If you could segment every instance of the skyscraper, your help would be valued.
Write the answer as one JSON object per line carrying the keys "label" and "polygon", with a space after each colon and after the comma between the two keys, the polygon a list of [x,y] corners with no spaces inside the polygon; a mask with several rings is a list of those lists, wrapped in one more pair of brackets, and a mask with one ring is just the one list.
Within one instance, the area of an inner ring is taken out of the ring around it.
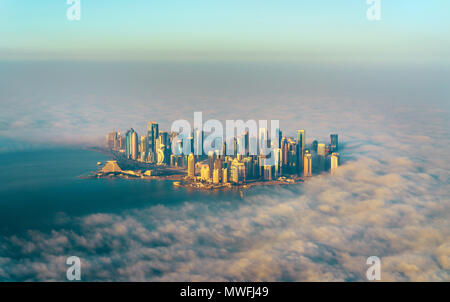
{"label": "skyscraper", "polygon": [[266,151],[268,147],[267,136],[268,138],[267,131],[265,128],[259,128],[259,137],[258,135],[259,141],[259,151],[258,155],[265,154],[265,149]]}
{"label": "skyscraper", "polygon": [[149,162],[153,163],[156,162],[157,158],[157,150],[156,148],[157,140],[159,136],[159,125],[155,122],[149,122],[148,125],[147,129],[148,143],[148,156]]}
{"label": "skyscraper", "polygon": [[239,183],[245,181],[245,176],[246,170],[245,172],[245,167],[244,163],[239,162],[236,160],[232,162],[231,169],[231,181],[235,183]]}
{"label": "skyscraper", "polygon": [[186,154],[194,153],[194,135],[195,134],[191,133],[187,140],[188,144],[188,146],[186,146],[185,150]]}
{"label": "skyscraper", "polygon": [[281,152],[281,162],[284,170],[287,166],[288,162],[288,151],[287,142],[285,137],[283,137],[281,141],[281,146],[280,144]]}
{"label": "skyscraper", "polygon": [[229,175],[228,170],[227,168],[222,168],[222,180],[223,184],[229,183],[228,182],[228,176],[229,178],[228,173]]}
{"label": "skyscraper", "polygon": [[116,151],[121,149],[123,147],[121,143],[122,143],[121,139],[122,140],[120,132],[111,132],[106,135],[106,143],[105,147],[108,149],[111,149]]}
{"label": "skyscraper", "polygon": [[263,176],[264,174],[264,180],[268,180],[268,181],[272,180],[273,170],[273,166],[269,165],[265,165],[263,169],[264,173]]}
{"label": "skyscraper", "polygon": [[244,134],[237,139],[237,147],[238,149],[237,154],[240,155],[245,155],[246,153],[246,149],[247,147],[246,142],[246,138]]}
{"label": "skyscraper", "polygon": [[126,157],[130,159],[136,160],[137,159],[138,149],[138,139],[137,134],[132,127],[127,133],[126,136]]}
{"label": "skyscraper", "polygon": [[111,132],[113,133],[108,133],[106,136],[106,142],[105,147],[108,149],[114,149],[114,144],[117,136],[117,132]]}
{"label": "skyscraper", "polygon": [[302,129],[297,131],[297,147],[296,151],[297,155],[296,157],[297,173],[298,175],[302,175],[301,174],[303,166],[303,162],[305,147],[305,130]]}
{"label": "skyscraper", "polygon": [[283,138],[283,135],[281,130],[279,128],[278,131],[278,148],[281,148],[282,144],[281,142]]}
{"label": "skyscraper", "polygon": [[224,158],[226,156],[227,148],[226,140],[224,139],[222,142],[222,157]]}
{"label": "skyscraper", "polygon": [[195,176],[195,158],[193,153],[190,153],[188,159],[188,177],[194,178]]}
{"label": "skyscraper", "polygon": [[131,129],[127,131],[125,136],[126,138],[126,145],[125,152],[126,158],[131,158],[131,145],[132,137],[131,139],[132,133],[133,131],[134,133],[134,129],[132,127]]}
{"label": "skyscraper", "polygon": [[140,149],[140,159],[141,161],[145,161],[147,160],[148,148],[147,136],[141,136]]}
{"label": "skyscraper", "polygon": [[338,151],[338,134],[331,134],[330,137],[331,144],[330,145],[330,152],[334,152]]}
{"label": "skyscraper", "polygon": [[220,182],[220,176],[221,168],[220,170],[218,169],[214,169],[213,174],[213,183],[215,184],[219,184]]}
{"label": "skyscraper", "polygon": [[209,173],[210,173],[209,177],[211,178],[213,177],[214,165],[216,157],[214,151],[209,151],[208,154],[208,159]]}
{"label": "skyscraper", "polygon": [[209,166],[205,164],[203,165],[201,165],[201,179],[204,181],[209,181],[211,179],[210,174]]}
{"label": "skyscraper", "polygon": [[133,160],[137,160],[138,156],[138,136],[136,132],[133,132],[132,137],[131,152],[131,156]]}
{"label": "skyscraper", "polygon": [[245,156],[248,156],[249,154],[249,142],[250,144],[249,137],[249,132],[250,131],[246,130],[243,135],[244,136],[245,152]]}
{"label": "skyscraper", "polygon": [[168,132],[166,132],[160,131],[158,137],[156,140],[155,149],[155,154],[156,156],[155,161],[159,163],[160,164],[170,164],[171,147],[170,136]]}
{"label": "skyscraper", "polygon": [[305,146],[305,130],[302,129],[297,131],[297,142],[301,148],[302,152],[304,152]]}
{"label": "skyscraper", "polygon": [[312,157],[310,153],[308,152],[306,152],[304,158],[304,176],[307,177],[312,176]]}
{"label": "skyscraper", "polygon": [[325,157],[326,155],[326,147],[324,143],[319,143],[317,149],[317,153],[320,157],[321,156]]}
{"label": "skyscraper", "polygon": [[339,153],[333,152],[331,158],[330,171],[332,174],[335,173],[335,172],[339,165]]}
{"label": "skyscraper", "polygon": [[312,150],[316,153],[317,153],[318,145],[318,141],[316,140],[314,140],[312,144]]}
{"label": "skyscraper", "polygon": [[315,169],[317,173],[319,173],[325,170],[326,164],[326,159],[327,155],[326,146],[324,143],[319,143],[318,145],[317,152],[317,156],[315,159]]}
{"label": "skyscraper", "polygon": [[203,139],[204,134],[202,130],[200,129],[195,129],[194,134],[194,153],[197,158],[197,159],[203,155]]}

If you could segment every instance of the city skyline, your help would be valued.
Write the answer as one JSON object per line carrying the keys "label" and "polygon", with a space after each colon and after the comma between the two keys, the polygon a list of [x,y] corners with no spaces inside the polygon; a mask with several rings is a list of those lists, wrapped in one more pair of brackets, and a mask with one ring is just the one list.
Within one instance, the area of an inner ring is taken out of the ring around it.
{"label": "city skyline", "polygon": [[[330,134],[330,143],[326,145],[315,140],[309,145],[305,144],[306,138],[305,130],[298,130],[296,139],[282,135],[282,131],[279,127],[279,121],[272,121],[270,129],[265,128],[267,121],[260,121],[259,132],[256,128],[256,121],[227,121],[227,136],[222,132],[218,137],[216,132],[218,128],[224,129],[217,120],[208,120],[205,125],[212,122],[215,126],[212,131],[202,123],[201,112],[196,112],[194,125],[202,127],[187,131],[182,126],[191,128],[187,121],[177,121],[173,123],[171,132],[162,131],[156,121],[148,122],[147,134],[138,139],[138,135],[132,127],[123,137],[118,131],[106,134],[105,148],[115,160],[106,162],[105,166],[94,177],[102,177],[122,176],[129,177],[161,176],[168,174],[161,167],[175,167],[187,170],[188,177],[179,179],[189,180],[189,185],[204,189],[203,182],[215,184],[209,189],[216,189],[231,184],[243,184],[260,179],[265,181],[280,180],[284,183],[295,183],[296,179],[293,175],[304,178],[327,171],[334,174],[341,162],[339,153],[338,134]],[[130,160],[138,163],[158,165],[156,170],[146,165],[131,164],[125,160]],[[122,171],[124,164],[128,171]]]}

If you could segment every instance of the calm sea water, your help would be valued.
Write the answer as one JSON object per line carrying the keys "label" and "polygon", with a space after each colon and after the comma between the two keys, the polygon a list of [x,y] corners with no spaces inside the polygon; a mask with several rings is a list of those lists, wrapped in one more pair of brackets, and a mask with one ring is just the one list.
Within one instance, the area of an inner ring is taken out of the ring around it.
{"label": "calm sea water", "polygon": [[0,235],[19,235],[31,229],[44,231],[58,229],[58,222],[63,216],[72,218],[97,213],[117,213],[124,210],[144,208],[154,205],[162,204],[175,207],[186,202],[210,202],[216,200],[218,196],[227,197],[227,200],[239,200],[239,194],[234,192],[194,192],[181,188],[174,188],[171,181],[147,180],[105,179],[83,179],[78,176],[86,175],[98,169],[97,162],[107,160],[108,156],[91,150],[75,149],[55,149],[49,150],[9,153],[0,155],[0,166],[3,170],[0,174]]}

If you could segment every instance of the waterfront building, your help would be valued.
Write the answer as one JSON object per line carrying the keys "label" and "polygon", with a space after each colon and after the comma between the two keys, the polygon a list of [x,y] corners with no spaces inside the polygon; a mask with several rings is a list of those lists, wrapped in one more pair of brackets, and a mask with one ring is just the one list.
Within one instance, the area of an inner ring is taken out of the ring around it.
{"label": "waterfront building", "polygon": [[235,160],[232,162],[231,169],[231,181],[235,183],[245,182],[245,165],[241,162],[237,162],[239,161]]}
{"label": "waterfront building", "polygon": [[213,174],[213,183],[215,184],[219,184],[220,182],[220,175],[221,169],[214,169]]}
{"label": "waterfront building", "polygon": [[102,173],[119,173],[123,171],[121,169],[115,160],[109,160],[111,161],[107,161],[105,165],[101,170]]}
{"label": "waterfront building", "polygon": [[271,181],[269,180],[273,180],[272,179],[273,166],[269,165],[266,165],[265,167],[264,165],[264,180]]}
{"label": "waterfront building", "polygon": [[127,133],[126,136],[126,157],[130,159],[136,160],[137,159],[138,149],[138,141],[137,134],[132,127]]}
{"label": "waterfront building", "polygon": [[252,158],[250,157],[245,157],[242,162],[245,166],[246,175],[246,179],[251,179],[255,177],[254,173],[254,169],[253,167],[254,163]]}
{"label": "waterfront building", "polygon": [[194,178],[195,176],[195,158],[193,153],[190,153],[188,159],[188,177]]}
{"label": "waterfront building", "polygon": [[201,167],[201,180],[206,181],[210,181],[211,178],[210,175],[209,165],[203,164]]}
{"label": "waterfront building", "polygon": [[228,179],[228,168],[222,168],[222,182],[223,184],[227,184],[229,180]]}
{"label": "waterfront building", "polygon": [[264,155],[258,155],[257,158],[258,175],[259,176],[264,177],[264,171],[263,171],[265,164],[265,159],[266,159]]}
{"label": "waterfront building", "polygon": [[[222,159],[218,156],[217,155],[214,164],[214,171],[218,170],[218,181],[219,183],[222,178],[222,173],[223,163]],[[214,174],[213,177],[214,179]]]}

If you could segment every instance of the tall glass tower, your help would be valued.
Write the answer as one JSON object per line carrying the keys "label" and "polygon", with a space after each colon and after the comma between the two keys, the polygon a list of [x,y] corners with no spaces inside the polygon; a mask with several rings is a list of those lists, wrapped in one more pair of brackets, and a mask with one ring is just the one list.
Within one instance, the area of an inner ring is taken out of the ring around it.
{"label": "tall glass tower", "polygon": [[137,134],[132,127],[126,134],[126,157],[130,159],[137,159],[138,147],[138,143]]}
{"label": "tall glass tower", "polygon": [[152,163],[156,161],[156,157],[157,152],[156,147],[157,140],[159,136],[159,125],[155,122],[149,122],[148,125],[147,129],[148,145],[148,158],[149,162],[153,162]]}
{"label": "tall glass tower", "polygon": [[305,130],[302,129],[297,131],[297,151],[296,149],[297,154],[296,158],[297,170],[298,175],[302,175],[301,174],[303,167],[304,162],[305,142]]}

